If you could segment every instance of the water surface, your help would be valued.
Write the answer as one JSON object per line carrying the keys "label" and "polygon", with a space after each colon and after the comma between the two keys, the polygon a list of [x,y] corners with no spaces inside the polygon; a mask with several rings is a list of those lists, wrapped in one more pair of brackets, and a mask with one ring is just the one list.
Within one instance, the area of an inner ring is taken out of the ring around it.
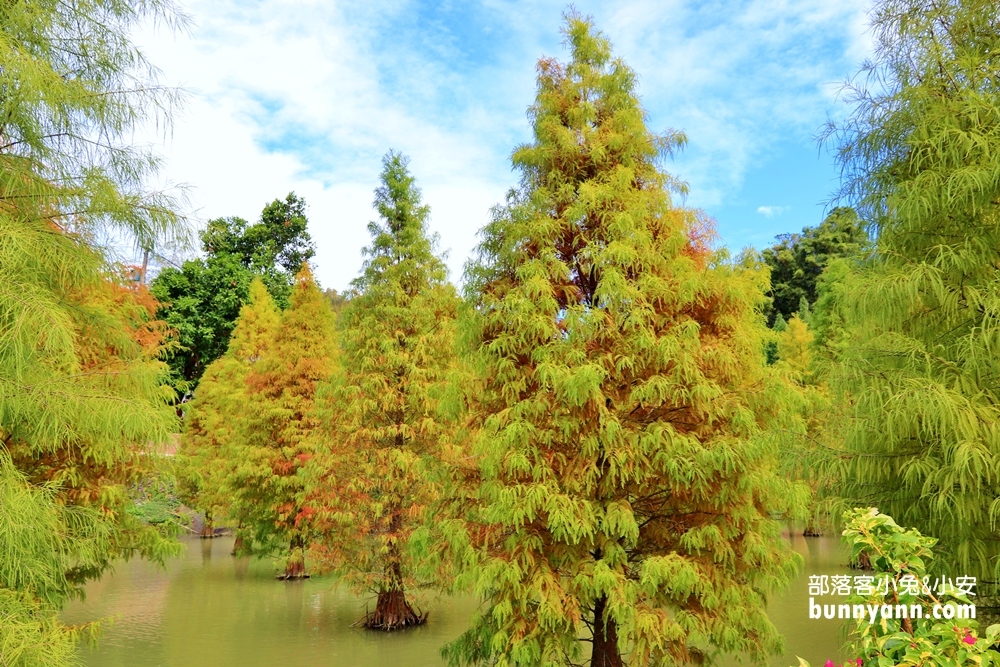
{"label": "water surface", "polygon": [[[441,645],[462,633],[478,603],[472,597],[425,597],[419,600],[421,608],[431,612],[426,626],[388,634],[350,627],[364,614],[367,598],[354,596],[325,577],[296,582],[276,582],[271,562],[231,558],[232,539],[221,538],[213,540],[185,540],[185,552],[162,569],[141,560],[120,564],[114,573],[88,585],[86,601],[71,604],[62,617],[69,623],[78,623],[111,616],[117,620],[106,628],[97,646],[83,649],[83,661],[89,667],[249,667],[268,665],[295,667],[399,667],[444,665],[438,653]],[[792,545],[805,558],[805,569],[785,593],[769,602],[769,615],[788,640],[786,656],[772,660],[773,667],[797,666],[796,654],[809,660],[816,667],[838,656],[840,620],[808,620],[808,575],[846,573],[846,558],[837,538],[793,538]]]}

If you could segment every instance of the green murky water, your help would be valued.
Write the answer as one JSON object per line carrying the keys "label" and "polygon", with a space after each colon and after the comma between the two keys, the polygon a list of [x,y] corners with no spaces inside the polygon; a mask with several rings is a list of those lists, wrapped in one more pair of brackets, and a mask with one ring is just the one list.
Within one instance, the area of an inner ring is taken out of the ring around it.
{"label": "green murky water", "polygon": [[[364,613],[366,600],[352,595],[323,578],[288,583],[276,581],[271,563],[230,558],[231,539],[212,540],[187,540],[185,553],[162,570],[140,560],[119,565],[114,573],[88,586],[86,602],[72,604],[64,613],[65,622],[76,623],[113,616],[114,624],[107,626],[97,646],[83,649],[84,663],[89,667],[240,667],[279,665],[290,667],[398,667],[443,665],[438,647],[461,634],[478,602],[471,598],[428,597],[419,601],[422,608],[431,612],[426,626],[388,635],[350,627]],[[836,538],[795,538],[791,542],[807,563],[799,579],[769,604],[770,616],[787,638],[787,656],[771,662],[776,667],[797,664],[794,655],[803,656],[815,666],[838,656],[840,621],[808,620],[808,575],[846,573],[846,558]]]}

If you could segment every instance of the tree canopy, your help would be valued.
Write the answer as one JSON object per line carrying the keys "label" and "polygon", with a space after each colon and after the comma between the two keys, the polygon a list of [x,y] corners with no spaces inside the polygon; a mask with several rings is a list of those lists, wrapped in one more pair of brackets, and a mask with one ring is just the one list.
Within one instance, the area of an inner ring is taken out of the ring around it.
{"label": "tree canopy", "polygon": [[167,1],[125,3],[109,0],[74,3],[43,0],[0,5],[0,244],[0,508],[0,660],[9,665],[65,665],[70,661],[67,634],[55,616],[61,604],[78,593],[83,582],[104,572],[115,559],[137,554],[160,559],[172,550],[170,541],[129,514],[128,486],[149,468],[148,446],[164,440],[175,424],[164,395],[165,366],[159,361],[164,331],[151,319],[155,304],[146,292],[124,281],[98,240],[121,233],[142,248],[180,233],[175,199],[147,189],[146,179],[156,172],[157,158],[126,140],[143,121],[168,121],[179,94],[158,84],[156,74],[130,39],[130,31],[147,20],[182,26],[185,18]]}
{"label": "tree canopy", "polygon": [[334,312],[314,281],[307,265],[296,276],[289,307],[282,314],[272,339],[262,346],[260,355],[246,376],[247,400],[255,409],[242,411],[236,421],[237,439],[230,453],[235,468],[228,477],[233,516],[246,533],[245,550],[249,553],[264,555],[280,554],[286,556],[285,576],[293,578],[305,575],[305,553],[314,536],[313,517],[315,510],[310,498],[307,476],[299,473],[315,455],[316,440],[309,436],[319,425],[314,406],[318,384],[334,374],[339,355]]}
{"label": "tree canopy", "polygon": [[769,325],[773,325],[779,314],[787,321],[800,310],[803,302],[811,307],[817,300],[817,282],[832,258],[857,257],[867,244],[868,238],[864,228],[853,209],[848,207],[838,207],[833,209],[817,227],[805,227],[801,233],[782,234],[777,237],[777,243],[764,250],[762,254],[765,263],[771,270],[770,306],[768,316]]}
{"label": "tree canopy", "polygon": [[765,592],[788,580],[794,562],[767,512],[783,510],[786,488],[771,472],[775,454],[759,434],[774,394],[762,395],[764,324],[757,311],[763,306],[766,274],[749,263],[727,263],[709,248],[711,223],[699,212],[673,204],[670,194],[685,187],[658,167],[661,159],[684,144],[682,133],[650,133],[635,88],[636,76],[588,21],[571,13],[564,29],[573,57],[566,64],[547,58],[539,61],[536,100],[529,110],[534,140],[515,149],[512,161],[522,180],[484,230],[478,260],[468,273],[469,295],[476,307],[463,325],[483,391],[472,411],[478,429],[470,452],[479,466],[475,503],[467,512],[466,551],[459,551],[475,591],[487,601],[469,630],[447,650],[453,664],[560,665],[581,664],[581,637],[590,637],[592,667],[696,662],[714,648],[762,659],[779,648],[781,640],[765,614]]}
{"label": "tree canopy", "polygon": [[276,337],[280,315],[263,282],[257,278],[250,285],[250,301],[242,307],[226,353],[207,367],[199,386],[199,391],[186,410],[177,462],[178,489],[184,501],[204,514],[206,537],[215,520],[237,524],[238,533],[242,518],[233,507],[234,490],[231,477],[236,469],[243,436],[240,427],[250,399],[246,379]]}
{"label": "tree canopy", "polygon": [[206,257],[186,261],[181,268],[167,267],[152,281],[151,290],[163,305],[158,315],[175,331],[179,345],[168,358],[179,396],[194,390],[207,366],[224,354],[241,308],[248,301],[250,284],[256,276],[262,280],[279,308],[287,308],[292,289],[293,277],[314,254],[314,246],[306,228],[305,201],[291,192],[284,200],[276,199],[265,206],[257,223],[251,224],[239,217],[213,219],[200,234],[201,246]]}
{"label": "tree canopy", "polygon": [[1000,571],[995,526],[1000,513],[1000,488],[995,470],[1000,469],[1000,395],[997,388],[1000,297],[996,275],[1000,252],[1000,91],[995,74],[1000,66],[1000,17],[995,3],[987,0],[881,0],[872,14],[877,53],[867,71],[873,84],[853,89],[854,114],[834,131],[846,177],[844,195],[850,197],[876,236],[875,255],[858,270],[850,289],[838,295],[851,334],[834,384],[852,415],[844,435],[846,455],[836,458],[837,490],[851,504],[872,505],[938,540],[941,565],[993,582]]}

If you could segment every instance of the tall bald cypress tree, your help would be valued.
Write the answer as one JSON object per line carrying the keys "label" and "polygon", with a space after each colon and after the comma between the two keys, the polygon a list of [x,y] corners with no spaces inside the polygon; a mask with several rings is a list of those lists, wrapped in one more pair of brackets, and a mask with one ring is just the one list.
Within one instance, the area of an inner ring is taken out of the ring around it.
{"label": "tall bald cypress tree", "polygon": [[762,658],[780,648],[779,636],[765,614],[766,592],[787,580],[793,561],[767,512],[781,509],[783,485],[773,475],[774,454],[759,436],[767,407],[762,308],[766,278],[754,266],[725,263],[706,246],[709,223],[700,213],[673,204],[670,194],[684,186],[658,168],[659,160],[684,144],[684,135],[650,133],[636,93],[634,72],[612,55],[609,43],[588,21],[571,14],[565,30],[573,58],[567,64],[544,58],[538,63],[537,98],[529,112],[535,138],[512,154],[522,182],[484,231],[479,258],[468,273],[475,314],[465,324],[483,388],[478,435],[471,449],[478,462],[478,505],[468,513],[466,559],[475,590],[489,602],[470,630],[445,651],[454,664],[565,665],[581,663],[581,637],[589,634],[591,667],[699,662],[715,649]]}
{"label": "tall bald cypress tree", "polygon": [[855,114],[839,129],[840,155],[846,174],[845,191],[876,234],[875,254],[852,278],[851,289],[837,295],[852,338],[841,350],[839,369],[832,382],[853,410],[844,438],[847,453],[834,461],[840,477],[835,490],[853,504],[870,505],[939,539],[938,564],[952,571],[997,581],[1000,547],[995,527],[1000,514],[1000,333],[1000,282],[1000,84],[1000,9],[990,0],[880,0],[872,15],[877,49],[869,73],[879,84],[855,90]]}
{"label": "tall bald cypress tree", "polygon": [[446,265],[435,251],[436,239],[427,232],[428,207],[422,203],[405,157],[392,152],[385,156],[375,203],[380,219],[368,225],[372,237],[362,274],[352,283],[357,295],[349,300],[341,315],[342,373],[334,381],[326,399],[326,411],[332,418],[332,446],[321,460],[325,482],[317,487],[322,519],[328,527],[323,551],[327,564],[345,575],[352,586],[377,594],[376,606],[365,622],[368,627],[393,631],[425,621],[406,598],[406,588],[416,582],[415,556],[408,547],[411,536],[425,521],[425,514],[436,494],[432,481],[443,439],[449,435],[449,422],[441,418],[438,407],[446,375],[454,360],[454,323],[458,301],[454,287],[448,282]]}

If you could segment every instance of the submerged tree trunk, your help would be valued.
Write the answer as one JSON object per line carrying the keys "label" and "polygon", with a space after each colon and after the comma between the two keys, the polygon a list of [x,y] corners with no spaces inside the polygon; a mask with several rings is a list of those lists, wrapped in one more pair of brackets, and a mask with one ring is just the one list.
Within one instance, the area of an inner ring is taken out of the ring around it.
{"label": "submerged tree trunk", "polygon": [[241,521],[235,529],[235,538],[233,548],[231,554],[233,556],[239,557],[246,556],[245,550],[244,527]]}
{"label": "submerged tree trunk", "polygon": [[214,538],[214,526],[212,516],[210,512],[206,512],[200,534],[200,539],[205,539]]}
{"label": "submerged tree trunk", "polygon": [[423,624],[426,620],[427,614],[418,614],[406,599],[402,575],[401,567],[398,560],[387,568],[385,585],[384,589],[379,591],[375,610],[366,617],[364,626],[369,629],[392,631]]}
{"label": "submerged tree trunk", "polygon": [[605,617],[607,598],[603,596],[595,602],[593,630],[593,648],[590,667],[623,667],[624,663],[618,652],[618,643],[616,622],[612,619]]}
{"label": "submerged tree trunk", "polygon": [[304,547],[304,542],[301,537],[296,537],[291,540],[289,557],[287,561],[284,573],[278,576],[279,579],[286,580],[300,579],[309,577],[305,570]]}

